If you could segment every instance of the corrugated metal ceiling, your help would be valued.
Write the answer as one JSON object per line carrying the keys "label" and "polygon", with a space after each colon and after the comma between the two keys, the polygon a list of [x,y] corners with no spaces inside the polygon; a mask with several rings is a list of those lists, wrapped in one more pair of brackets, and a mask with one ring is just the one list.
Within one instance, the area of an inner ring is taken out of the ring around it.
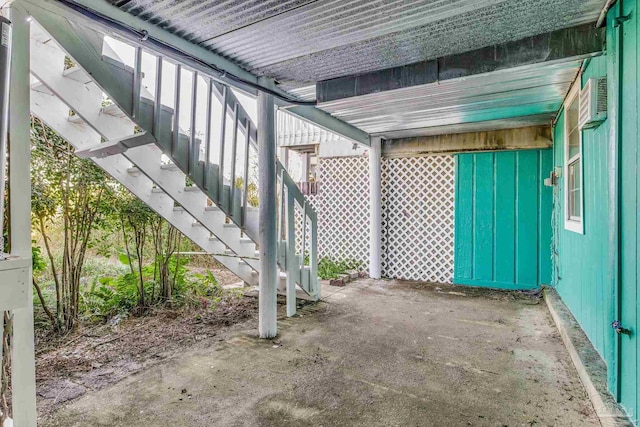
{"label": "corrugated metal ceiling", "polygon": [[580,67],[580,60],[568,63],[533,65],[515,68],[437,83],[406,88],[339,100],[320,104],[319,107],[335,116],[372,134],[379,134],[425,128],[504,119],[522,116],[535,116],[539,120],[541,115],[546,115],[550,120],[560,107],[561,103]]}
{"label": "corrugated metal ceiling", "polygon": [[223,0],[214,1],[187,0],[107,0],[124,10],[231,59],[253,72],[288,82],[289,87],[331,78],[382,69],[470,50],[584,23],[595,21],[602,4],[601,0],[338,0],[297,1]]}

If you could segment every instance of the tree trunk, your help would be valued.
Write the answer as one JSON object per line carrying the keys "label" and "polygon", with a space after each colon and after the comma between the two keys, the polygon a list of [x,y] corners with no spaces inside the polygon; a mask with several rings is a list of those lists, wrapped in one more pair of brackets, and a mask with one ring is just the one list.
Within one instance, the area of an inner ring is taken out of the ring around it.
{"label": "tree trunk", "polygon": [[57,324],[56,320],[54,316],[47,306],[42,293],[41,289],[38,284],[35,278],[33,276],[32,280],[34,288],[35,288],[42,306],[44,310],[52,325],[54,331],[57,331]]}

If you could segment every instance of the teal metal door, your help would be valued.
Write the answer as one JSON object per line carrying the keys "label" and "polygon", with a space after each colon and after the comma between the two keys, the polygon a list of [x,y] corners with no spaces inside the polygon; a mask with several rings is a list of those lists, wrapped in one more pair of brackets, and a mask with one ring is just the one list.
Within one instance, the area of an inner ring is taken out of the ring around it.
{"label": "teal metal door", "polygon": [[531,289],[551,282],[551,259],[550,255],[551,229],[552,189],[543,185],[543,179],[552,170],[552,149],[540,150],[508,151],[458,155],[456,161],[454,283],[458,284],[505,289]]}

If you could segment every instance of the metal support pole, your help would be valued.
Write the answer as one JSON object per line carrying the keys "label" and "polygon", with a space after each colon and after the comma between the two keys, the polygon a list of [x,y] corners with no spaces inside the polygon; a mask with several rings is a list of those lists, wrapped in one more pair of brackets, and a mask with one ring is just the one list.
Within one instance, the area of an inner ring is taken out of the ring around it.
{"label": "metal support pole", "polygon": [[381,207],[381,137],[372,137],[369,152],[370,190],[370,251],[369,276],[374,279],[381,279],[381,224],[382,220]]}
{"label": "metal support pole", "polygon": [[[259,333],[261,338],[274,338],[277,334],[277,283],[278,279],[277,260],[277,198],[276,157],[275,108],[273,96],[260,91],[257,99],[258,117],[258,155],[259,177],[258,194],[260,202],[259,207],[260,263],[259,292]],[[260,83],[269,87],[274,87],[272,80],[264,80]]]}
{"label": "metal support pole", "polygon": [[[10,182],[11,254],[26,259],[31,259],[30,212],[31,207],[30,176],[30,89],[29,72],[30,40],[29,25],[26,12],[14,3],[11,7],[11,19],[13,23],[9,121]],[[14,426],[19,427],[36,426],[37,415],[36,410],[34,332],[33,313],[33,295],[29,290],[27,306],[13,311],[14,328],[12,349],[13,353],[12,380]],[[30,272],[27,283],[32,281]]]}

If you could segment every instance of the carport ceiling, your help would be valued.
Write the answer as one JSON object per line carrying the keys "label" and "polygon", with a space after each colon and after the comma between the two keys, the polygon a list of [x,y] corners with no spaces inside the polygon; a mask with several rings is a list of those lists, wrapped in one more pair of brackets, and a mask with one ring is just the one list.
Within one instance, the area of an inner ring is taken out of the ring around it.
{"label": "carport ceiling", "polygon": [[230,59],[253,73],[272,77],[290,87],[345,76],[369,72],[454,54],[595,21],[603,4],[602,0],[320,0],[227,0],[219,1],[183,0],[104,0],[148,22]]}

